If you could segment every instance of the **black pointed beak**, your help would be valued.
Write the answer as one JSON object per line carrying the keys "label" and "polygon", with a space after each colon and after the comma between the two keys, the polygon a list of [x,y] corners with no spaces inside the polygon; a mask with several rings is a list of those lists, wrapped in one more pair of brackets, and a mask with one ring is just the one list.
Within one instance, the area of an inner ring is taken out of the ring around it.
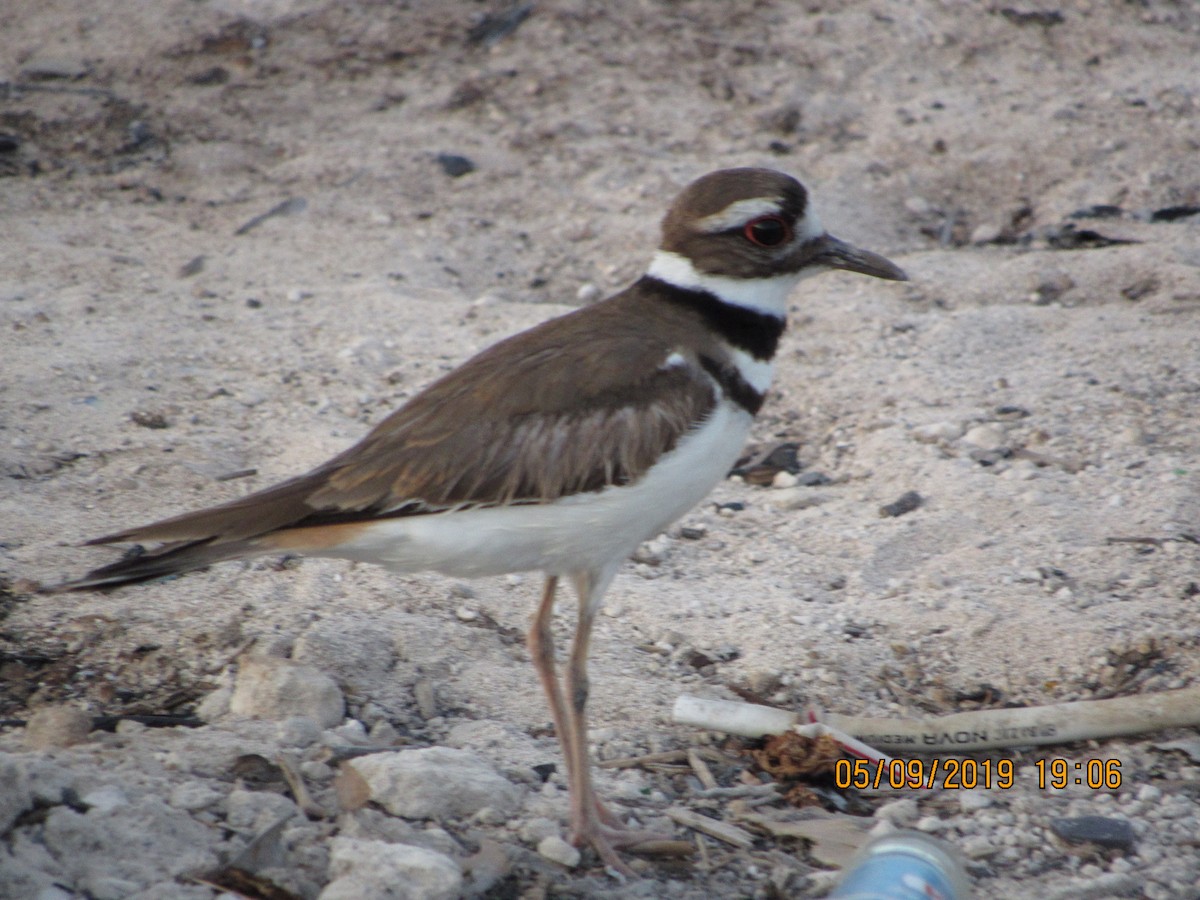
{"label": "black pointed beak", "polygon": [[812,258],[813,262],[826,265],[832,268],[841,269],[887,280],[907,281],[908,277],[904,271],[885,257],[859,248],[826,233],[815,239],[815,252]]}

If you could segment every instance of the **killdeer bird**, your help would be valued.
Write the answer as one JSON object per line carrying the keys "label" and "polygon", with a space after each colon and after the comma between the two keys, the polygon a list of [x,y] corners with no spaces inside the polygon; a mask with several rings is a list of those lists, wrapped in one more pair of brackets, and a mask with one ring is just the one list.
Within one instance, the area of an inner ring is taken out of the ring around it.
{"label": "killdeer bird", "polygon": [[[646,841],[647,834],[629,830],[596,796],[591,779],[585,714],[589,639],[604,593],[625,558],[700,501],[731,469],[770,384],[790,292],[801,278],[834,268],[892,280],[907,279],[896,264],[826,234],[801,183],[774,170],[743,168],[713,172],[687,186],[663,219],[662,242],[645,275],[613,297],[548,321],[494,345],[427,387],[346,451],[304,475],[228,503],[97,538],[88,544],[157,543],[57,589],[104,588],[176,574],[223,560],[266,554],[293,553],[375,562],[403,572],[431,570],[462,578],[540,569],[546,580],[527,641],[564,753],[570,796],[573,841],[592,846],[606,865],[628,873],[617,852]],[[557,675],[550,623],[557,585],[563,577],[570,579],[579,600],[576,631],[562,681]]]}

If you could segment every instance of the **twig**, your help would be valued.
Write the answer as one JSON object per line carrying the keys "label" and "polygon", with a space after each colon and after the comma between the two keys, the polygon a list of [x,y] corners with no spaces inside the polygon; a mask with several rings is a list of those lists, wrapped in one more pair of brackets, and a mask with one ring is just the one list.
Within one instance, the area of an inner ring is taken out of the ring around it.
{"label": "twig", "polygon": [[689,764],[704,788],[710,790],[715,789],[719,787],[718,783],[707,764],[703,761],[698,753],[693,749],[687,750],[687,759]]}
{"label": "twig", "polygon": [[633,768],[649,764],[676,763],[686,763],[688,759],[687,751],[680,750],[648,754],[643,756],[625,757],[597,762],[597,768]]}
{"label": "twig", "polygon": [[743,829],[682,808],[673,807],[666,810],[666,815],[679,824],[743,849],[750,849],[754,843],[754,837]]}

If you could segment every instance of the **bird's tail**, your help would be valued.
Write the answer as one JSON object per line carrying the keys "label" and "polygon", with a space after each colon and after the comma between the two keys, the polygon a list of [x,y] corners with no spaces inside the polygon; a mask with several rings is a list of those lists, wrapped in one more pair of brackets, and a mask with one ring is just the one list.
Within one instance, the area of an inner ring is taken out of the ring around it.
{"label": "bird's tail", "polygon": [[247,541],[223,542],[211,539],[173,542],[148,550],[140,545],[134,545],[117,561],[97,568],[76,579],[41,588],[44,593],[55,593],[88,589],[104,589],[143,582],[181,574],[225,560],[253,555],[257,552]]}

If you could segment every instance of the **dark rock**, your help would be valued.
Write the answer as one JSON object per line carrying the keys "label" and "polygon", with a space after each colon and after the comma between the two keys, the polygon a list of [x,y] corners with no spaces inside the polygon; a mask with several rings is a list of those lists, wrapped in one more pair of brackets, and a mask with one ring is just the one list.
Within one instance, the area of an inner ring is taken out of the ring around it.
{"label": "dark rock", "polygon": [[1073,843],[1091,842],[1106,848],[1128,850],[1134,846],[1136,838],[1129,820],[1094,815],[1066,818],[1051,819],[1050,826],[1053,832],[1062,840]]}
{"label": "dark rock", "polygon": [[446,174],[456,179],[476,170],[476,164],[466,157],[460,155],[444,153],[439,153],[436,158],[438,163]]}
{"label": "dark rock", "polygon": [[923,504],[923,499],[920,494],[915,491],[908,491],[892,502],[880,507],[879,511],[880,517],[898,517],[918,509]]}

